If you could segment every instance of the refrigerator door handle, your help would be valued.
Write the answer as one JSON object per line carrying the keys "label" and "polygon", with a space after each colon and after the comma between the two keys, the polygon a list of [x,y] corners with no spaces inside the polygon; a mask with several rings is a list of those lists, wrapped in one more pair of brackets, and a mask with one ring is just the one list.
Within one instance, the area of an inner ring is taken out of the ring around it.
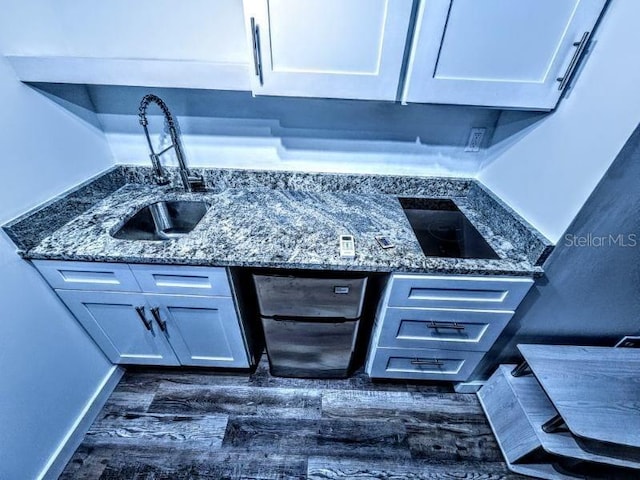
{"label": "refrigerator door handle", "polygon": [[336,323],[355,322],[360,320],[360,318],[350,319],[342,317],[305,317],[283,316],[273,315],[275,316],[263,316],[261,317],[270,319],[278,322],[285,321],[301,322],[314,323]]}

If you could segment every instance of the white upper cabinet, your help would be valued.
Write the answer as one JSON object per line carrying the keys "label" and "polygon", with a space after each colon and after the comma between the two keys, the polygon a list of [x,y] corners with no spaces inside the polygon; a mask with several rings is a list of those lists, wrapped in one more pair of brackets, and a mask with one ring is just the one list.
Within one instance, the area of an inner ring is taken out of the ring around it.
{"label": "white upper cabinet", "polygon": [[245,25],[249,46],[254,58],[253,93],[261,95],[277,95],[311,97],[396,100],[413,4],[413,0],[244,0]]}
{"label": "white upper cabinet", "polygon": [[0,45],[22,81],[232,90],[250,90],[256,95],[268,95],[474,105],[501,108],[553,110],[577,67],[607,0],[191,0],[179,4],[171,0],[60,0],[54,3],[47,0],[26,0],[13,3],[9,13],[0,17]]}
{"label": "white upper cabinet", "polygon": [[550,110],[555,107],[602,11],[607,0],[425,0],[420,3],[403,96],[405,102],[479,105],[495,107]]}
{"label": "white upper cabinet", "polygon": [[59,0],[53,4],[47,0],[27,0],[13,3],[10,13],[0,20],[0,38],[4,54],[9,54],[21,80],[76,83],[111,84],[250,90],[251,56],[246,47],[241,0],[190,0],[186,2],[176,2],[172,0]]}

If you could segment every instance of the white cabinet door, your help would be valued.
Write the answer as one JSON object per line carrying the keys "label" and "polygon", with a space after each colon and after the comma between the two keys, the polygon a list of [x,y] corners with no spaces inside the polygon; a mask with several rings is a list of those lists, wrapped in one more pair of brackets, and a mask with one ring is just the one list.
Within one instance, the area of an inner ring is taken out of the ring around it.
{"label": "white cabinet door", "polygon": [[136,293],[106,292],[71,290],[56,290],[59,296],[113,363],[122,364],[178,365],[179,363],[164,333],[153,320],[145,299],[144,295]]}
{"label": "white cabinet door", "polygon": [[157,324],[163,328],[181,364],[199,366],[249,368],[249,362],[239,319],[236,312],[232,297],[207,297],[159,295],[146,295],[147,301]]}
{"label": "white cabinet door", "polygon": [[586,44],[606,2],[602,0],[425,0],[420,4],[403,97],[404,102],[478,105],[498,107],[550,110],[555,107],[566,84],[562,79],[567,78]]}
{"label": "white cabinet door", "polygon": [[413,0],[244,0],[245,24],[250,48],[254,51],[255,66],[253,88],[255,94],[312,97],[396,100],[412,8]]}

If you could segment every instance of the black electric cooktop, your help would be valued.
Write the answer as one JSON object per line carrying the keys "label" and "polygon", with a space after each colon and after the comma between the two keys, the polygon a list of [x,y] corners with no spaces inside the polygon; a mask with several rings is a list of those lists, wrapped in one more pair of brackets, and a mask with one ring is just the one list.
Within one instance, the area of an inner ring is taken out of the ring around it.
{"label": "black electric cooktop", "polygon": [[500,258],[477,230],[458,208],[453,201],[446,199],[412,198],[399,198],[400,203],[425,255],[441,257],[479,259],[496,259]]}

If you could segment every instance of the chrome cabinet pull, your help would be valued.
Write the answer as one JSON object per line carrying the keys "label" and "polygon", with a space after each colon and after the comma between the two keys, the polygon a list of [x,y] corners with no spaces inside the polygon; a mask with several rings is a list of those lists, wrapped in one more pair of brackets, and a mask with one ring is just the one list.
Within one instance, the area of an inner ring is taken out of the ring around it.
{"label": "chrome cabinet pull", "polygon": [[151,331],[152,327],[152,322],[148,320],[147,319],[144,311],[144,307],[142,306],[136,306],[135,309],[139,317],[145,326],[147,330]]}
{"label": "chrome cabinet pull", "polygon": [[252,39],[255,74],[258,78],[261,86],[263,85],[263,79],[262,62],[260,42],[260,36],[259,27],[256,23],[254,17],[251,17],[250,21],[251,25]]}
{"label": "chrome cabinet pull", "polygon": [[577,47],[564,75],[555,79],[560,83],[558,89],[560,91],[564,90],[568,83],[574,71],[578,65],[581,56],[586,48],[590,34],[587,30],[583,35],[580,41],[572,43],[574,47]]}
{"label": "chrome cabinet pull", "polygon": [[565,432],[569,431],[567,426],[563,418],[558,413],[556,415],[543,424],[541,428],[546,433],[556,433],[561,431]]}
{"label": "chrome cabinet pull", "polygon": [[421,359],[417,358],[410,361],[411,365],[424,365],[437,366],[441,366],[445,364],[441,361],[437,359]]}
{"label": "chrome cabinet pull", "polygon": [[525,359],[522,362],[512,369],[511,374],[514,377],[519,377],[533,373]]}
{"label": "chrome cabinet pull", "polygon": [[153,317],[159,326],[161,330],[161,331],[166,332],[167,330],[167,326],[166,321],[162,320],[161,315],[160,317],[159,307],[155,307],[150,309],[151,312]]}
{"label": "chrome cabinet pull", "polygon": [[435,330],[442,329],[451,329],[459,331],[464,331],[466,326],[461,325],[456,322],[440,322],[430,321],[427,323],[427,327]]}

